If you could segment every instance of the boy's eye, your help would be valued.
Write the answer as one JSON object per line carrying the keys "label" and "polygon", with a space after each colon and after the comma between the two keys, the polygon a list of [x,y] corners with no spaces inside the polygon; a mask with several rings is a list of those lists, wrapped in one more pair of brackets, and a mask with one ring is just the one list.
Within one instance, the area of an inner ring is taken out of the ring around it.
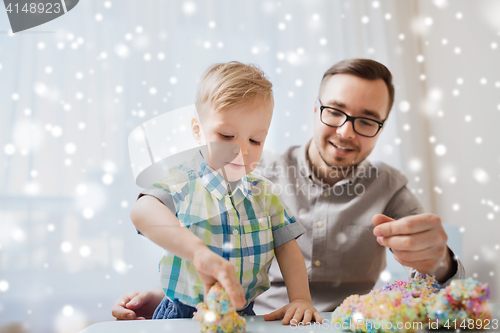
{"label": "boy's eye", "polygon": [[250,139],[250,141],[252,144],[259,145],[261,144],[261,142]]}
{"label": "boy's eye", "polygon": [[226,139],[230,139],[234,137],[235,136],[226,135],[219,133],[221,134],[219,134],[221,138]]}

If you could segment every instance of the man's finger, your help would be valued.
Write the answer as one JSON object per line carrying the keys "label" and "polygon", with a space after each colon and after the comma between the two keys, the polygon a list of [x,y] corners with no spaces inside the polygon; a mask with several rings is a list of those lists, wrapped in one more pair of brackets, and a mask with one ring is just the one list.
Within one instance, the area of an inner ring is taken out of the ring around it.
{"label": "man's finger", "polygon": [[421,215],[408,216],[398,220],[387,223],[380,224],[374,228],[373,232],[375,236],[379,236],[388,237],[396,235],[408,235],[422,232],[428,230],[433,229],[436,225],[436,220],[428,217],[426,213]]}
{"label": "man's finger", "polygon": [[135,296],[127,302],[126,301],[125,307],[129,309],[134,309],[143,305],[147,302],[147,301],[144,296],[144,295],[139,294]]}
{"label": "man's finger", "polygon": [[377,226],[387,222],[395,221],[395,220],[383,214],[377,214],[372,218],[372,222],[377,228]]}
{"label": "man's finger", "polygon": [[128,320],[127,315],[130,313],[134,311],[127,310],[126,305],[126,303],[130,301],[130,299],[129,295],[124,295],[114,304],[111,311],[114,318],[126,320],[127,318]]}
{"label": "man's finger", "polygon": [[420,251],[440,243],[438,236],[428,231],[410,235],[403,235],[387,237],[377,237],[377,241],[383,246],[391,248],[394,252],[395,250],[406,251]]}
{"label": "man's finger", "polygon": [[112,310],[112,315],[118,320],[130,320],[135,319],[135,314],[133,311],[125,309],[126,308],[120,307],[115,305]]}
{"label": "man's finger", "polygon": [[394,255],[394,257],[398,262],[404,266],[409,267],[411,267],[415,269],[420,273],[427,274],[431,273],[432,271],[435,267],[436,262],[432,260],[414,261],[409,261],[403,260]]}
{"label": "man's finger", "polygon": [[285,309],[283,308],[281,308],[268,314],[265,314],[264,316],[264,320],[267,321],[272,321],[280,319],[282,319],[284,315]]}
{"label": "man's finger", "polygon": [[445,254],[447,248],[442,249],[441,247],[438,248],[434,246],[431,246],[427,248],[419,251],[409,251],[393,250],[393,253],[403,260],[408,261],[416,261],[431,260],[437,257],[443,257]]}

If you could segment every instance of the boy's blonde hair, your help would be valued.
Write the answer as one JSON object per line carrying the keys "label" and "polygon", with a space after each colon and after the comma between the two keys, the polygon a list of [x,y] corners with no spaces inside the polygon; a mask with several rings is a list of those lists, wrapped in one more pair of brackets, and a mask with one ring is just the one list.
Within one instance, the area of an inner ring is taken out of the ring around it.
{"label": "boy's blonde hair", "polygon": [[[229,107],[244,103],[251,101],[270,106],[272,111],[274,105],[274,101],[271,83],[264,72],[257,66],[253,64],[244,64],[236,61],[232,61],[227,63],[219,63],[211,65],[202,75],[197,88],[196,99],[196,108],[198,112],[203,111],[204,107],[211,106],[217,111],[223,110]],[[205,105],[206,101],[210,104]]]}

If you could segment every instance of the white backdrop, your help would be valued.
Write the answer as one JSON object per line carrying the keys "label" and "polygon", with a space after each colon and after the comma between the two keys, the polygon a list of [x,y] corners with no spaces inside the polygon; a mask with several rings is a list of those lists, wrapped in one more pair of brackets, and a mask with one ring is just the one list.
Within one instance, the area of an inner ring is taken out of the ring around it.
{"label": "white backdrop", "polygon": [[127,215],[140,189],[134,185],[127,149],[127,136],[135,127],[161,113],[193,103],[197,79],[210,63],[234,60],[259,64],[274,83],[276,108],[265,149],[281,152],[291,145],[302,144],[312,135],[312,108],[323,72],[343,58],[366,57],[381,61],[393,71],[396,88],[396,102],[388,122],[370,159],[379,159],[402,170],[410,178],[409,187],[417,194],[428,211],[440,215],[445,223],[460,226],[464,240],[462,254],[467,274],[492,285],[493,300],[500,301],[498,286],[499,180],[500,69],[498,64],[500,35],[498,2],[490,1],[346,1],[178,1],[86,0],[65,15],[42,26],[14,35],[7,33],[10,28],[6,13],[0,10],[0,149],[0,326],[14,322],[24,323],[31,332],[70,332],[96,321],[111,320],[111,304],[124,292],[155,287],[158,282],[157,266],[162,250],[136,233]]}

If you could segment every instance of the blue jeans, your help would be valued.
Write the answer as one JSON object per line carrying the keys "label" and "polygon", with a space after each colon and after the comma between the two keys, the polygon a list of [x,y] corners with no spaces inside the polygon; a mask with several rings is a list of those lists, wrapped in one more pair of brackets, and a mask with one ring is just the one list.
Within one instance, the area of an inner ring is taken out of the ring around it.
{"label": "blue jeans", "polygon": [[[164,319],[187,318],[192,318],[195,312],[196,312],[196,308],[186,305],[177,301],[172,301],[165,296],[162,301],[156,309],[153,315],[153,319]],[[255,315],[253,308],[254,302],[251,302],[246,308],[238,312],[238,314],[251,316]]]}

